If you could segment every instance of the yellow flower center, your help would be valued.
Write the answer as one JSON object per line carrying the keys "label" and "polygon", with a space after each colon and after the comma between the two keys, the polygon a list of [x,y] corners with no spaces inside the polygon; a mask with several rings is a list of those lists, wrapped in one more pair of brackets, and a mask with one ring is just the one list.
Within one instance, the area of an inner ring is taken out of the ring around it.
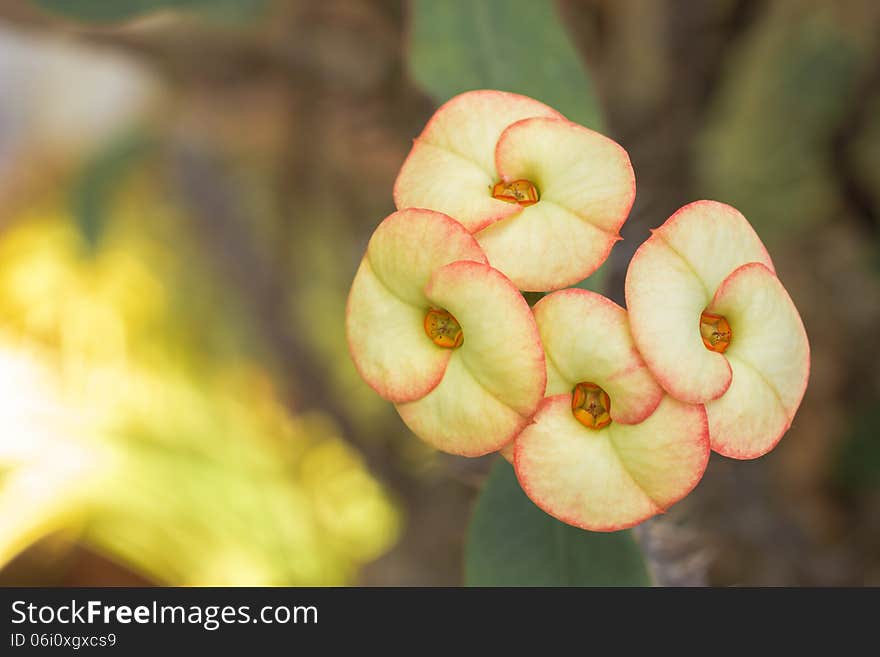
{"label": "yellow flower center", "polygon": [[458,348],[463,342],[463,333],[460,325],[453,315],[446,310],[430,308],[426,313],[423,324],[425,332],[430,339],[438,346],[445,348]]}
{"label": "yellow flower center", "polygon": [[492,196],[496,199],[525,207],[536,204],[539,199],[538,191],[534,184],[528,180],[520,179],[507,183],[502,181],[495,184],[492,189]]}
{"label": "yellow flower center", "polygon": [[608,394],[599,386],[590,382],[580,382],[573,388],[571,406],[573,415],[581,424],[591,429],[600,429],[610,424],[612,420],[610,414],[611,403]]}
{"label": "yellow flower center", "polygon": [[703,343],[707,349],[718,353],[722,353],[729,347],[732,337],[732,333],[730,325],[724,316],[719,315],[707,312],[702,312],[700,319],[700,331]]}

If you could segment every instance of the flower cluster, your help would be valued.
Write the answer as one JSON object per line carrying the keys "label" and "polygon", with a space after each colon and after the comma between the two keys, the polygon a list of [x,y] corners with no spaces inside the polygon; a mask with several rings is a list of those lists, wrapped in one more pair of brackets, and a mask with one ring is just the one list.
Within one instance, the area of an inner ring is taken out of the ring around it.
{"label": "flower cluster", "polygon": [[[558,112],[532,99],[495,90],[462,93],[439,109],[418,138],[394,185],[395,211],[376,228],[352,285],[345,324],[352,358],[363,379],[395,407],[412,432],[444,452],[474,457],[498,450],[513,463],[523,490],[542,510],[570,524],[599,532],[623,529],[661,512],[689,493],[703,476],[711,449],[733,458],[754,458],[772,449],[790,425],[804,393],[809,373],[809,345],[800,317],[775,272],[767,251],[745,218],[730,206],[710,201],[695,202],[677,211],[640,247],[630,263],[626,280],[627,311],[603,296],[570,286],[592,273],[608,256],[635,198],[635,181],[627,153],[618,144],[561,116]],[[548,292],[532,309],[520,291]]]}

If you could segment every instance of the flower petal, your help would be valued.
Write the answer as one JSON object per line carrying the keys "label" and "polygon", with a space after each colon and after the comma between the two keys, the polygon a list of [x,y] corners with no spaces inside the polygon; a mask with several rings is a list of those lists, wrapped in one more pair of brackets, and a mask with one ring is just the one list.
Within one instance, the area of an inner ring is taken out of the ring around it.
{"label": "flower petal", "polygon": [[773,390],[756,370],[734,358],[730,358],[733,380],[727,392],[719,398],[706,403],[706,407],[710,430],[711,446],[714,451],[731,458],[746,459],[756,458],[770,451],[779,441],[790,425],[790,420]]}
{"label": "flower petal", "polygon": [[546,394],[550,396],[571,392],[577,383],[585,381],[597,384],[608,393],[612,401],[611,416],[614,421],[629,424],[641,422],[653,413],[665,393],[651,374],[635,347],[630,333],[626,311],[610,300],[598,294],[583,289],[569,289],[556,292],[542,298],[533,309],[547,357],[548,382]]}
{"label": "flower petal", "polygon": [[772,271],[776,270],[762,242],[744,216],[737,210],[729,205],[714,201],[703,200],[690,203],[673,214],[654,234],[663,241],[688,264],[711,295],[735,268],[750,262],[761,262]]}
{"label": "flower petal", "polygon": [[402,419],[425,441],[447,452],[471,456],[484,454],[498,449],[513,438],[529,420],[543,396],[546,380],[543,351],[535,322],[527,303],[512,284],[498,271],[484,264],[462,261],[437,269],[424,291],[431,303],[446,309],[455,316],[462,328],[464,343],[453,353],[442,382],[423,399],[398,406]]}
{"label": "flower petal", "polygon": [[432,208],[454,217],[471,232],[476,232],[495,222],[519,213],[522,207],[499,200],[491,195],[492,186],[498,180],[494,174],[486,171],[470,160],[444,148],[416,140],[414,146],[398,176],[394,189],[395,204],[397,208],[416,207]]}
{"label": "flower petal", "polygon": [[638,249],[629,266],[626,282],[626,297],[634,339],[647,363],[665,389],[674,397],[692,403],[702,403],[721,396],[730,384],[731,369],[723,355],[704,349],[699,330],[700,314],[706,309],[719,285],[737,267],[750,262],[761,262],[772,271],[773,265],[762,243],[746,219],[735,208],[713,201],[697,201],[678,210]]}
{"label": "flower petal", "polygon": [[636,425],[613,424],[609,426],[616,449],[628,472],[646,493],[664,510],[687,495],[697,484],[705,471],[709,458],[709,430],[704,406],[684,403],[665,395],[657,410],[643,423]]}
{"label": "flower petal", "polygon": [[711,312],[723,314],[731,325],[732,337],[730,346],[725,353],[733,369],[733,380],[729,390],[719,399],[707,404],[713,449],[727,456],[738,458],[755,458],[771,450],[789,427],[804,395],[809,376],[810,358],[808,339],[800,317],[787,292],[773,272],[761,263],[751,263],[739,267],[723,282],[709,308]]}
{"label": "flower petal", "polygon": [[528,420],[488,391],[468,368],[460,354],[455,353],[450,360],[442,379],[437,387],[421,399],[396,406],[398,413],[413,433],[432,446],[447,453],[472,457],[480,456],[500,449],[522,430]]}
{"label": "flower petal", "polygon": [[504,181],[528,180],[537,186],[540,201],[516,215],[489,226],[476,236],[492,265],[508,275],[520,289],[535,291],[560,289],[584,279],[596,270],[608,256],[635,198],[635,181],[628,155],[617,143],[593,131],[563,119],[541,117],[521,120],[506,129],[499,140],[496,152],[497,170]]}
{"label": "flower petal", "polygon": [[492,265],[507,275],[519,289],[527,291],[542,291],[553,290],[572,285],[589,276],[606,259],[618,236],[604,231],[579,217],[569,210],[550,201],[542,200],[535,205],[524,208],[519,214],[495,223],[475,235]]}
{"label": "flower petal", "polygon": [[450,264],[437,270],[426,287],[426,296],[433,303],[446,309],[456,317],[464,332],[464,343],[457,351],[477,380],[488,390],[521,415],[531,416],[544,395],[546,383],[545,357],[534,317],[526,301],[510,281],[495,269],[485,264],[463,261]]}
{"label": "flower petal", "polygon": [[363,379],[386,400],[397,402],[411,401],[423,397],[436,387],[442,378],[452,352],[437,346],[426,337],[423,325],[425,310],[409,304],[389,292],[376,276],[366,257],[360,265],[350,292],[347,311],[347,333],[350,352],[356,368]]}
{"label": "flower petal", "polygon": [[527,495],[543,510],[566,523],[593,531],[613,531],[630,527],[664,510],[682,498],[696,486],[706,467],[709,453],[705,411],[702,406],[685,404],[665,396],[655,412],[644,422],[634,425],[612,424],[602,430],[591,430],[580,424],[570,412],[570,395],[558,395],[544,400],[531,424],[524,429],[515,442],[515,467],[520,482]]}
{"label": "flower petal", "polygon": [[366,255],[376,275],[389,291],[411,305],[426,307],[424,288],[433,272],[443,265],[460,260],[468,260],[485,263],[486,257],[472,236],[455,220],[441,213],[430,210],[408,208],[393,213],[378,226],[370,240]]}
{"label": "flower petal", "polygon": [[502,133],[496,148],[496,167],[503,181],[527,179],[537,186],[541,200],[549,201],[567,209],[581,219],[615,236],[628,215],[635,197],[635,178],[628,154],[618,143],[596,132],[564,119],[539,117],[525,119],[511,125]]}
{"label": "flower petal", "polygon": [[686,261],[668,247],[656,233],[643,243],[633,256],[627,272],[625,288],[632,335],[641,355],[663,388],[675,398],[692,403],[700,403],[721,396],[730,385],[731,375],[730,366],[723,354],[706,349],[700,335],[700,317],[712,298]]}
{"label": "flower petal", "polygon": [[357,369],[364,380],[384,398],[398,403],[422,398],[439,383],[450,357],[450,350],[437,347],[425,335],[423,324],[425,313],[430,304],[424,294],[424,286],[435,269],[457,259],[486,261],[477,244],[461,225],[442,214],[421,210],[407,210],[392,214],[376,229],[353,282],[346,311],[346,329],[350,353]]}
{"label": "flower petal", "polygon": [[484,90],[465,93],[455,97],[439,108],[415,142],[412,150],[403,165],[394,186],[394,198],[397,208],[414,207],[428,208],[444,212],[454,217],[473,232],[503,218],[519,213],[520,207],[492,198],[490,187],[500,179],[495,168],[495,147],[501,133],[509,125],[523,118],[539,116],[562,117],[555,110],[533,99],[507,92]]}

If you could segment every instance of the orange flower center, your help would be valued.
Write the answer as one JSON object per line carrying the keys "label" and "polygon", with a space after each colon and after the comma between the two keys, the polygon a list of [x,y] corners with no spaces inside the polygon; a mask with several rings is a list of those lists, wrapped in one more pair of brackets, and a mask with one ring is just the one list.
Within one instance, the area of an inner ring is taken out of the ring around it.
{"label": "orange flower center", "polygon": [[507,183],[502,181],[495,184],[492,189],[492,196],[496,199],[525,207],[536,204],[539,199],[538,191],[534,184],[524,178]]}
{"label": "orange flower center", "polygon": [[573,388],[571,406],[574,417],[582,424],[591,429],[600,429],[610,424],[612,420],[610,414],[611,403],[608,394],[599,386],[590,382],[580,382]]}
{"label": "orange flower center", "polygon": [[463,333],[460,325],[453,315],[446,310],[430,308],[426,313],[423,324],[425,332],[430,339],[438,346],[445,348],[458,348],[463,342]]}
{"label": "orange flower center", "polygon": [[700,319],[700,331],[703,343],[707,349],[718,353],[722,353],[729,347],[732,336],[732,333],[730,325],[724,316],[719,315],[707,312],[702,312]]}

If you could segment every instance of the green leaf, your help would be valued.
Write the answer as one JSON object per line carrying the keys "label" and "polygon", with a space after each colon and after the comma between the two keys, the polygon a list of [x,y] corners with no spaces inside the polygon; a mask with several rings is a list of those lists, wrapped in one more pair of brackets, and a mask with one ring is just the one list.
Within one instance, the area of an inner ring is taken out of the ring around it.
{"label": "green leaf", "polygon": [[834,466],[835,481],[843,489],[849,492],[874,489],[880,490],[880,441],[876,440],[880,432],[880,407],[870,405],[851,414],[850,425],[837,451]]}
{"label": "green leaf", "polygon": [[122,21],[138,17],[154,11],[165,10],[179,10],[196,11],[221,20],[243,20],[255,17],[265,8],[268,0],[34,0],[34,3],[44,9],[76,20],[102,23]]}
{"label": "green leaf", "polygon": [[651,584],[646,565],[637,544],[629,531],[610,533],[587,532],[557,521],[534,505],[521,490],[512,467],[499,457],[476,505],[470,527],[466,550],[465,579],[468,586],[646,586]]}
{"label": "green leaf", "polygon": [[491,88],[524,94],[551,105],[573,121],[595,129],[601,127],[600,113],[591,83],[579,56],[564,29],[550,0],[444,0],[413,0],[411,46],[409,61],[411,75],[440,103],[461,92],[474,89]]}
{"label": "green leaf", "polygon": [[609,258],[592,274],[587,278],[575,284],[572,287],[589,290],[601,294],[605,294],[607,289],[612,266]]}
{"label": "green leaf", "polygon": [[154,145],[152,136],[139,132],[133,132],[111,142],[86,163],[74,181],[71,189],[70,200],[71,213],[89,251],[94,252],[97,248],[107,223],[113,198],[128,174],[152,152]]}

